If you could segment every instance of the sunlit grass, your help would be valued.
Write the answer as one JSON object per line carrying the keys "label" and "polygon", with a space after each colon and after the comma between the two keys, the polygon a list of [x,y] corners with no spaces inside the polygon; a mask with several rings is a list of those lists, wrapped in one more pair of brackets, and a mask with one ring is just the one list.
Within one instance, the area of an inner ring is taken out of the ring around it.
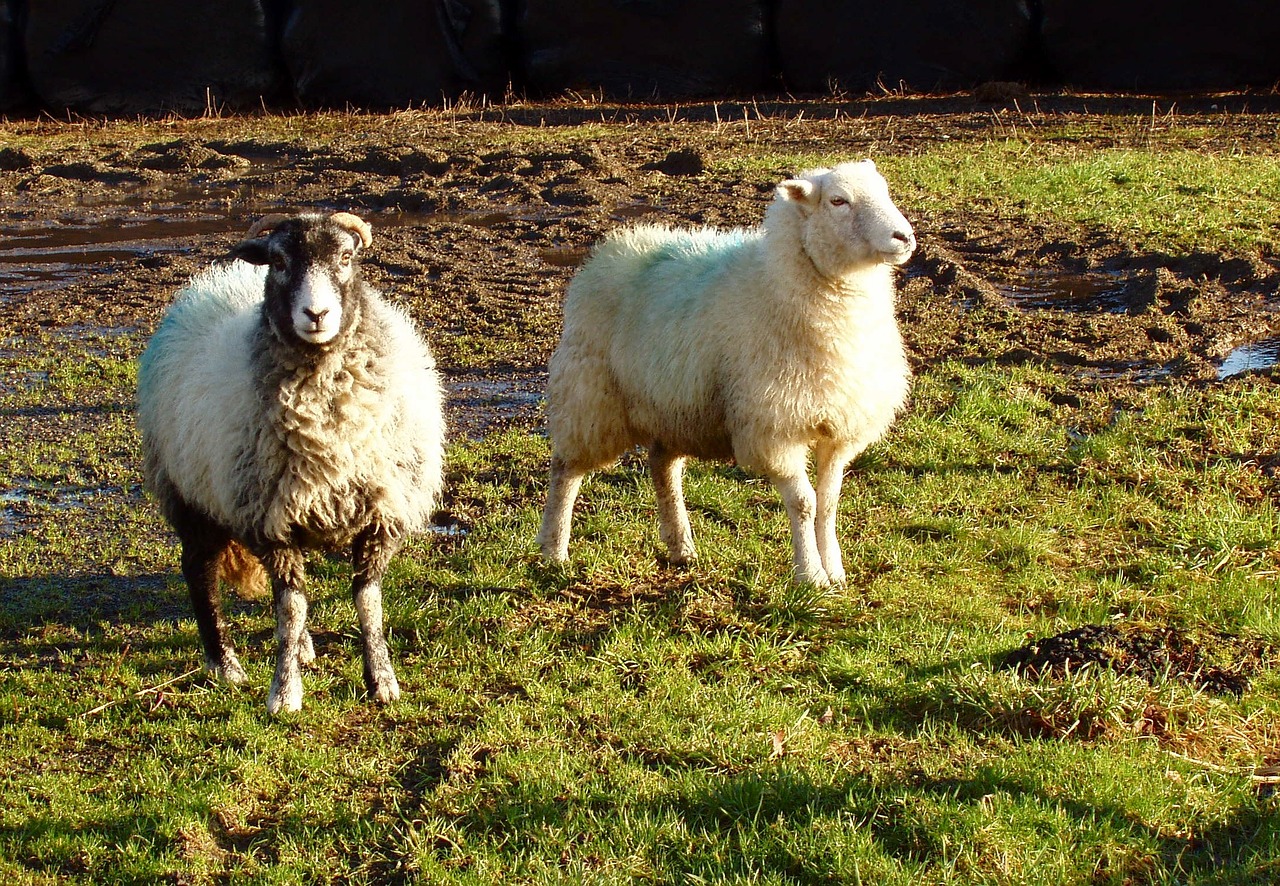
{"label": "sunlit grass", "polygon": [[[545,438],[518,429],[451,449],[449,510],[466,535],[415,539],[396,561],[387,582],[387,623],[405,698],[383,710],[362,699],[349,566],[319,557],[313,562],[312,621],[319,651],[301,715],[271,721],[262,708],[272,663],[272,620],[262,604],[232,602],[229,614],[251,681],[239,690],[206,680],[170,536],[147,502],[6,501],[25,528],[0,557],[0,759],[0,867],[8,876],[122,882],[181,876],[198,879],[483,882],[876,882],[880,883],[1093,882],[1247,883],[1267,874],[1280,845],[1262,823],[1273,811],[1248,778],[1280,741],[1273,667],[1241,699],[1214,696],[1171,678],[1152,684],[1090,668],[1064,680],[1024,678],[996,667],[997,658],[1027,640],[1085,622],[1139,621],[1196,625],[1277,641],[1277,503],[1256,466],[1237,454],[1275,447],[1275,390],[1266,380],[1205,388],[1128,388],[1117,411],[1101,390],[1076,407],[1054,405],[1061,378],[1041,370],[972,369],[948,363],[918,379],[909,415],[850,474],[840,523],[852,585],[833,593],[791,583],[786,519],[769,485],[733,467],[693,465],[687,488],[702,560],[684,572],[663,567],[642,458],[596,475],[583,490],[569,567],[543,566],[533,548],[548,453]],[[47,459],[91,466],[136,489],[135,429],[107,413],[92,434],[66,436]],[[41,451],[4,462],[6,489],[34,483]],[[81,377],[49,375],[48,387],[76,391]]]}

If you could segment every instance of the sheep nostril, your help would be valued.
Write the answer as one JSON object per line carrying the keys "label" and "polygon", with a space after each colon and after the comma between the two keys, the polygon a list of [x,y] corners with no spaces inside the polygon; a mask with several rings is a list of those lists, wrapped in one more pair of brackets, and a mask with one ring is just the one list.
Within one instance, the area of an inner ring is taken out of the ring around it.
{"label": "sheep nostril", "polygon": [[329,313],[328,309],[323,309],[316,311],[304,308],[302,313],[314,323],[318,323]]}
{"label": "sheep nostril", "polygon": [[892,239],[905,244],[910,244],[912,241],[912,235],[909,233],[901,231],[895,231],[892,235]]}

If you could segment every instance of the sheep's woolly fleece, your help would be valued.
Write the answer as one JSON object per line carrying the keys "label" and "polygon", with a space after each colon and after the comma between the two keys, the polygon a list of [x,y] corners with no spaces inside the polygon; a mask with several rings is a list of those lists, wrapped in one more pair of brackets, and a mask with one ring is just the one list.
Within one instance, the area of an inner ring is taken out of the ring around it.
{"label": "sheep's woolly fleece", "polygon": [[910,376],[894,314],[892,267],[868,261],[846,277],[817,284],[802,242],[803,234],[788,199],[773,202],[762,228],[682,230],[646,225],[618,230],[602,241],[572,283],[565,304],[565,331],[550,370],[548,413],[552,439],[567,461],[588,470],[602,467],[631,445],[645,445],[657,438],[674,451],[707,458],[734,458],[767,474],[788,467],[778,460],[795,457],[793,447],[810,445],[818,433],[845,441],[858,452],[882,435],[905,400]]}
{"label": "sheep's woolly fleece", "polygon": [[241,537],[288,543],[294,526],[303,527],[325,546],[345,546],[373,514],[394,535],[422,530],[439,500],[443,433],[439,411],[440,385],[431,357],[404,313],[378,298],[364,298],[361,332],[323,355],[315,367],[280,361],[280,353],[261,359],[273,346],[260,320],[265,269],[239,261],[214,265],[195,276],[174,303],[143,357],[139,375],[140,423],[151,430],[145,455],[150,488],[164,503],[165,483]]}

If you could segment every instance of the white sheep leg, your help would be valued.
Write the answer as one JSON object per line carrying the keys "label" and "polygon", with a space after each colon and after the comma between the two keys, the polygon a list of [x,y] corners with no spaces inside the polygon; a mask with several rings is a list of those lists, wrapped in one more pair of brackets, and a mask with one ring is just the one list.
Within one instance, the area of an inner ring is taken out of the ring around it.
{"label": "white sheep leg", "polygon": [[381,580],[400,542],[376,525],[360,533],[353,545],[353,601],[357,612],[363,645],[363,675],[367,693],[380,703],[387,704],[400,698],[400,689],[392,663],[384,629]]}
{"label": "white sheep leg", "polygon": [[572,512],[585,472],[571,469],[564,460],[557,456],[552,458],[547,498],[538,539],[540,550],[545,558],[554,562],[565,562],[568,558],[568,545],[571,528]]}
{"label": "white sheep leg", "polygon": [[832,583],[845,584],[846,578],[836,528],[836,522],[839,498],[845,469],[850,459],[848,450],[826,440],[818,443],[815,451],[816,483],[816,532],[817,546],[823,568]]}
{"label": "white sheep leg", "polygon": [[356,587],[354,594],[354,601],[364,642],[364,678],[368,692],[378,703],[387,704],[400,698],[400,690],[383,629],[383,613],[381,588],[379,582],[368,582]]}
{"label": "white sheep leg", "polygon": [[268,695],[267,706],[268,713],[275,715],[284,712],[293,712],[301,709],[303,693],[300,652],[307,611],[307,600],[301,588],[290,587],[281,589],[276,595],[278,655],[275,671]]}
{"label": "white sheep leg", "polygon": [[267,710],[270,715],[301,710],[303,690],[301,674],[303,638],[307,634],[306,623],[308,605],[304,590],[305,573],[303,556],[300,551],[283,550],[273,552],[264,562],[273,578],[274,603],[276,612],[278,649],[276,667],[267,698]]}
{"label": "white sheep leg", "polygon": [[696,552],[683,493],[682,478],[685,458],[674,455],[660,443],[655,442],[650,448],[649,459],[656,496],[660,536],[668,549],[670,562],[675,565],[684,565],[696,559]]}
{"label": "white sheep leg", "polygon": [[827,586],[830,580],[822,564],[815,534],[816,494],[801,463],[801,470],[770,474],[770,479],[778,491],[789,516],[793,545],[793,557],[795,580],[819,586]]}

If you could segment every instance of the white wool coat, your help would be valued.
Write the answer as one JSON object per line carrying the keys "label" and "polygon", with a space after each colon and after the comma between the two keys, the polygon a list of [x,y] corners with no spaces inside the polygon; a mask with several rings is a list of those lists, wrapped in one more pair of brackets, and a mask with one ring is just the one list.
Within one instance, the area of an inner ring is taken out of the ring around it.
{"label": "white wool coat", "polygon": [[550,365],[548,420],[557,451],[569,464],[596,469],[627,447],[659,441],[675,453],[713,459],[735,458],[749,468],[773,474],[821,437],[837,439],[857,453],[883,435],[906,400],[910,374],[894,313],[892,268],[874,264],[833,282],[821,277],[799,241],[800,232],[785,219],[770,219],[772,229],[686,231],[657,226],[628,227],[604,239],[574,280],[566,296],[564,335]]}
{"label": "white wool coat", "polygon": [[195,276],[174,303],[142,358],[139,375],[139,422],[143,435],[147,483],[163,504],[172,491],[241,538],[313,546],[344,546],[364,527],[377,522],[397,536],[425,528],[440,499],[444,433],[441,386],[431,355],[406,314],[371,294],[364,299],[361,326],[350,340],[327,352],[314,369],[271,365],[272,380],[260,377],[265,335],[262,314],[265,269],[239,261],[212,266]]}

